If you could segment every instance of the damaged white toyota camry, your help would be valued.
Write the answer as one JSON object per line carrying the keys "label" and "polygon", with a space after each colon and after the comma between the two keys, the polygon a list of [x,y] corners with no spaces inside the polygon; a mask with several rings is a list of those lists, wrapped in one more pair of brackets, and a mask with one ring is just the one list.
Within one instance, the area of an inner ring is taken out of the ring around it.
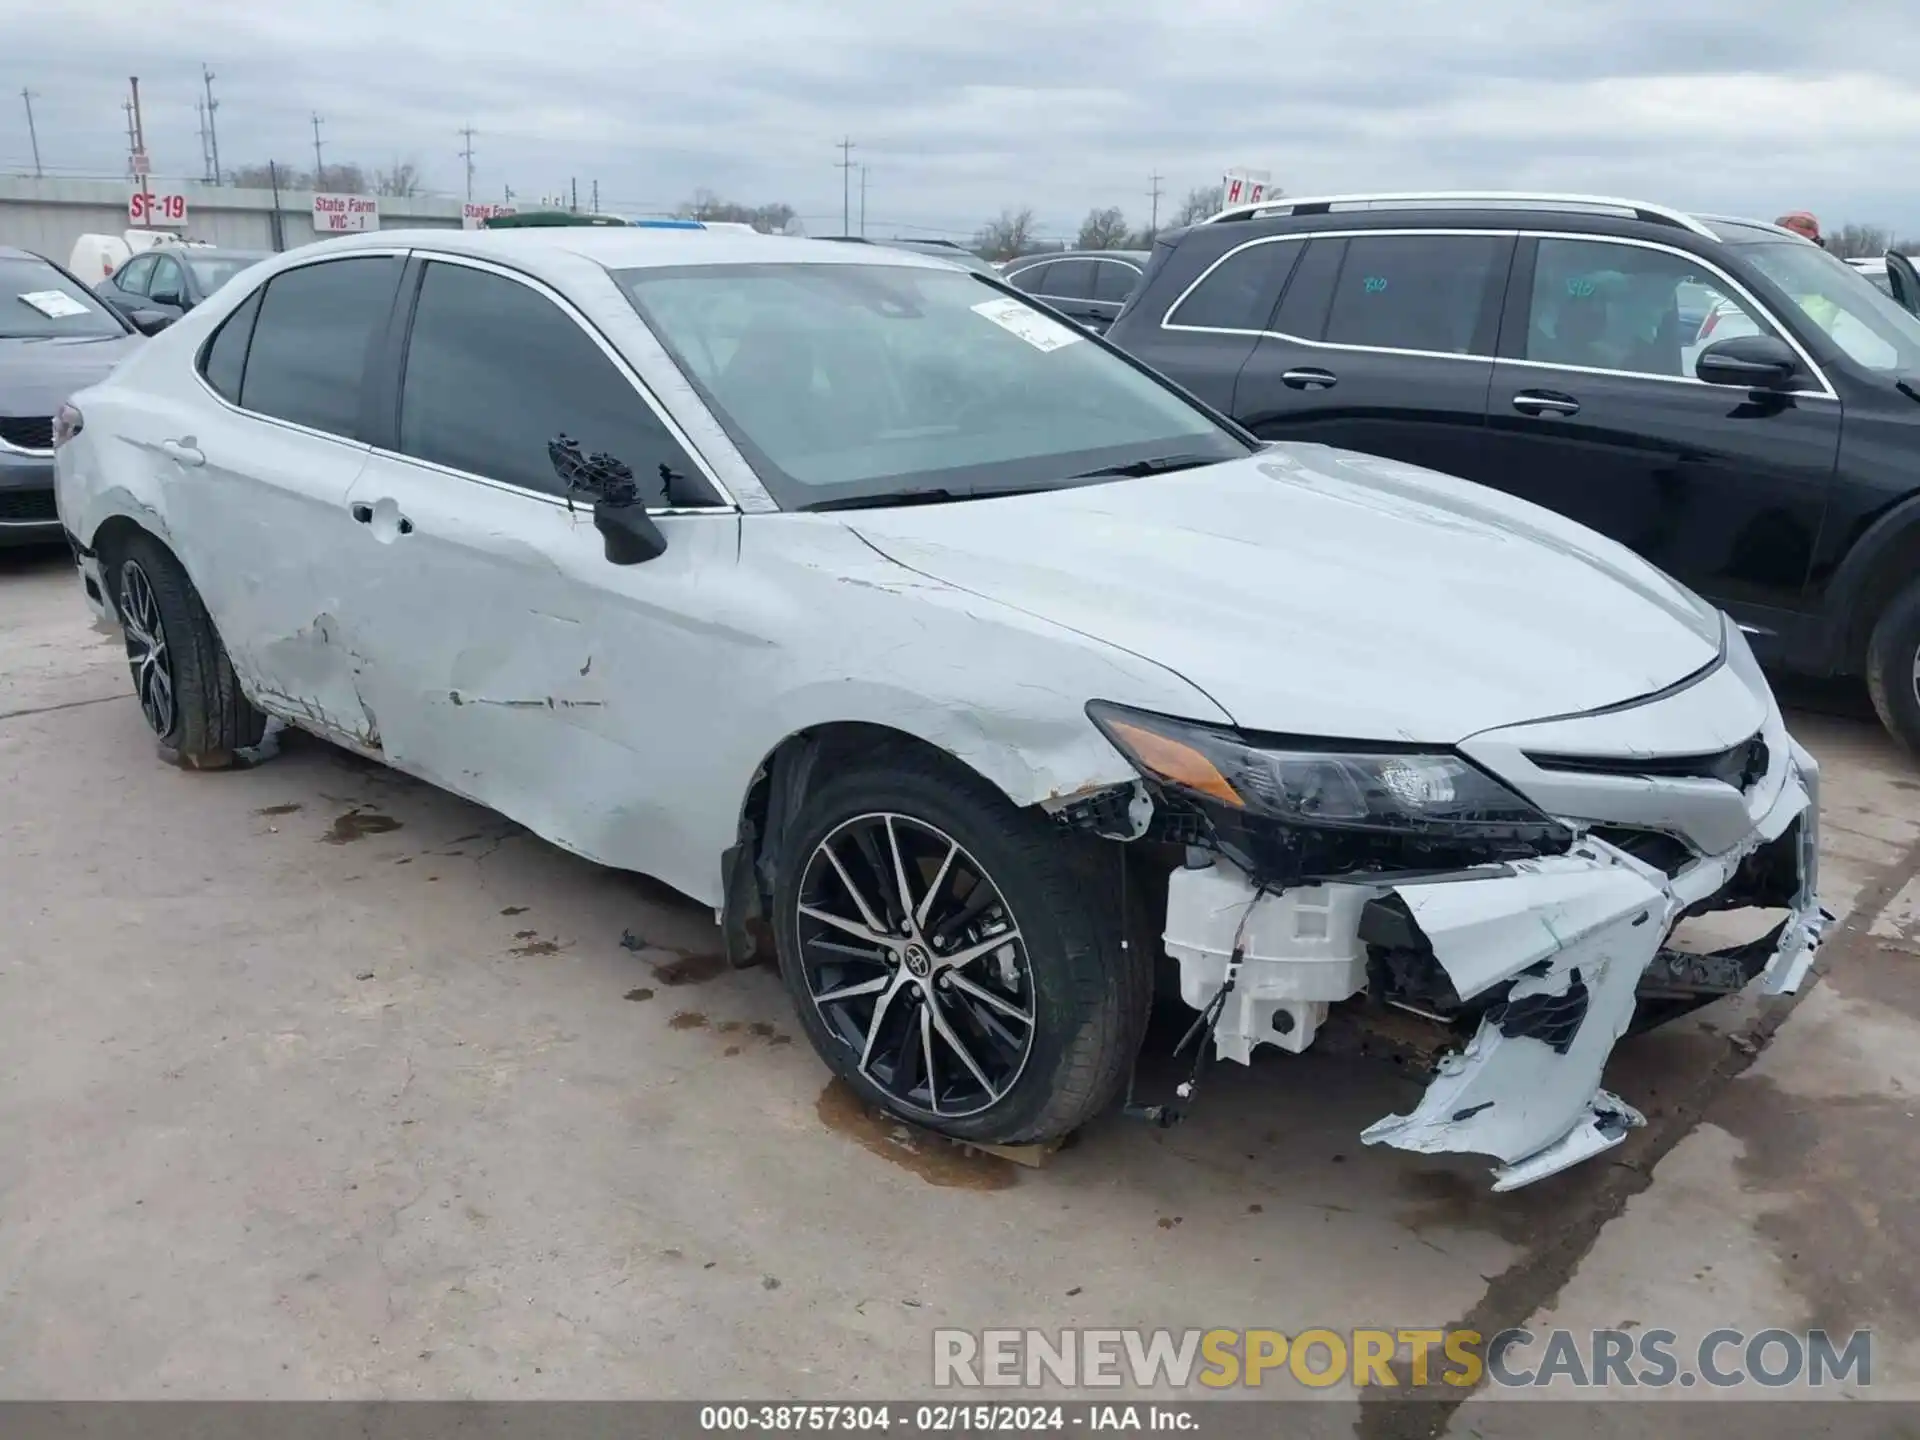
{"label": "damaged white toyota camry", "polygon": [[[1815,898],[1816,777],[1734,625],[1628,551],[1546,511],[1442,475],[1313,445],[1262,446],[1093,337],[982,276],[901,251],[709,232],[568,229],[496,233],[380,232],[285,254],[220,292],[60,412],[56,427],[59,507],[93,605],[122,626],[143,713],[166,747],[215,765],[282,720],[497,809],[575,853],[660,878],[714,907],[739,964],[770,942],[814,1046],[862,1095],[922,1124],[980,1142],[1036,1141],[1069,1132],[1114,1099],[1140,1047],[1158,963],[1175,968],[1199,1050],[1245,1062],[1260,1044],[1295,1052],[1347,1030],[1397,1036],[1430,1070],[1424,1099],[1365,1131],[1368,1142],[1493,1156],[1498,1189],[1528,1183],[1616,1143],[1640,1117],[1599,1083],[1621,1035],[1757,981],[1775,992],[1801,984],[1826,919]],[[1773,912],[1765,937],[1735,950],[1685,954],[1670,943],[1682,918],[1742,906]]]}

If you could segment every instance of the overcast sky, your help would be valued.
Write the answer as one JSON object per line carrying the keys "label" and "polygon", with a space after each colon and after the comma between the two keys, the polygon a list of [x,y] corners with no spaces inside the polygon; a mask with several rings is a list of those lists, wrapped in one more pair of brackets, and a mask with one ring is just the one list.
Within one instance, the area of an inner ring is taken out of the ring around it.
{"label": "overcast sky", "polygon": [[1091,206],[1119,205],[1139,224],[1157,172],[1169,206],[1231,165],[1266,168],[1292,194],[1391,188],[1533,188],[1618,194],[1765,218],[1798,207],[1920,235],[1920,33],[1912,0],[1555,0],[1023,0],[546,0],[511,5],[500,0],[117,0],[0,0],[0,170],[31,166],[21,86],[34,90],[42,158],[50,174],[124,174],[126,76],[138,73],[155,174],[199,176],[202,161],[194,108],[203,61],[214,69],[222,164],[277,160],[312,166],[311,112],[319,111],[327,162],[415,160],[434,191],[462,192],[461,127],[475,127],[475,198],[536,197],[578,177],[583,204],[597,178],[603,208],[663,212],[704,186],[730,199],[793,204],[816,234],[840,229],[839,139],[852,136],[854,164],[868,166],[868,231],[966,234],[1002,207],[1032,205],[1045,233],[1071,232]]}

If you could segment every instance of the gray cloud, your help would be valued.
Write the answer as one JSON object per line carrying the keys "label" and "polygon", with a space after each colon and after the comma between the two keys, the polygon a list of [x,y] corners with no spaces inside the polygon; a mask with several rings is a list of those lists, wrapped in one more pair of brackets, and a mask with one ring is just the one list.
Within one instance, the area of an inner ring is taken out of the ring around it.
{"label": "gray cloud", "polygon": [[[1292,0],[1058,0],[1050,6],[966,0],[925,8],[884,0],[677,0],[646,8],[604,0],[550,0],[536,8],[490,0],[339,1],[281,8],[249,0],[152,0],[137,9],[90,0],[53,10],[0,0],[5,90],[33,87],[45,161],[59,172],[117,174],[124,162],[124,77],[140,73],[150,150],[162,172],[199,173],[193,104],[202,60],[216,69],[222,160],[312,162],[311,112],[319,111],[329,160],[418,161],[435,189],[456,193],[465,183],[456,130],[474,125],[478,193],[532,195],[598,179],[603,204],[637,210],[670,206],[702,186],[745,200],[788,200],[820,228],[838,228],[842,189],[833,142],[850,134],[869,173],[869,227],[966,231],[1005,205],[1031,204],[1051,231],[1069,231],[1090,206],[1114,203],[1144,220],[1150,174],[1160,174],[1169,204],[1231,163],[1262,165],[1294,193],[1379,188],[1532,187],[1628,194],[1707,209],[1771,215],[1793,207],[1920,232],[1920,194],[1910,181],[1920,144],[1920,37],[1907,0],[1850,0],[1844,11],[1770,0],[1600,0],[1574,7],[1519,0],[1376,0],[1362,7]],[[23,122],[0,124],[0,165],[27,164]]]}

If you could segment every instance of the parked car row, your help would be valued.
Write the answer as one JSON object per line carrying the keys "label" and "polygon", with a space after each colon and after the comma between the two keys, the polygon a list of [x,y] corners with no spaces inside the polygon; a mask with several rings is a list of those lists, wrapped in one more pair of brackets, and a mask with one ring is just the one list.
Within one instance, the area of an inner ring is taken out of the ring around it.
{"label": "parked car row", "polygon": [[[1768,426],[1778,449],[1743,537],[1770,565],[1813,500],[1858,508],[1831,468],[1840,407],[1895,445],[1897,382],[1784,319],[1800,286],[1825,287],[1904,357],[1907,332],[1763,237],[1653,209],[1603,222],[1543,206],[1526,215],[1237,211],[1159,244],[1108,341],[993,275],[893,247],[626,227],[367,233],[280,256],[228,283],[56,412],[59,507],[89,604],[120,626],[143,715],[163,746],[209,766],[287,722],[492,807],[579,855],[655,876],[714,907],[736,963],[770,945],[808,1037],[862,1096],[918,1123],[976,1142],[1048,1141],[1102,1110],[1129,1082],[1162,966],[1209,1052],[1233,1060],[1355,1035],[1431,1079],[1421,1103],[1366,1130],[1366,1142],[1492,1156],[1499,1189],[1529,1183],[1615,1145],[1641,1117],[1599,1082],[1618,1036],[1759,980],[1772,992],[1800,985],[1828,918],[1817,900],[1818,766],[1787,732],[1742,624],[1622,543],[1517,495],[1523,471],[1588,465],[1589,486],[1673,492],[1642,545],[1722,547],[1737,451],[1714,424]],[[1483,486],[1411,462],[1434,435],[1529,443],[1520,419],[1576,424],[1584,411],[1595,457],[1572,460],[1553,429]],[[1682,375],[1681,283],[1752,305],[1765,330],[1709,349]],[[1681,916],[1751,906],[1784,916],[1760,942],[1701,958],[1666,949]],[[1679,414],[1697,435],[1667,466],[1618,477],[1616,431],[1657,431]],[[1565,403],[1487,413],[1492,386]],[[1165,1117],[1192,1101],[1192,1083],[1137,1107]]]}

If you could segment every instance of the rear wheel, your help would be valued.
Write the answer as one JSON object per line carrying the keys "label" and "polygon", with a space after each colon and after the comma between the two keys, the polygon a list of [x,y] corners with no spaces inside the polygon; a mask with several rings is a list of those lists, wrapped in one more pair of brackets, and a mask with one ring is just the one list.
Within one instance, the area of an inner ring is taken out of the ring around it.
{"label": "rear wheel", "polygon": [[1022,810],[953,762],[903,749],[820,783],[801,808],[781,857],[774,924],[782,972],[812,1043],[830,1066],[870,1102],[943,1133],[993,1144],[1058,1138],[1088,1120],[1111,1099],[1138,1045],[1150,1002],[1150,974],[1137,951],[1119,945],[1117,856]]}
{"label": "rear wheel", "polygon": [[1868,687],[1874,706],[1886,727],[1911,752],[1920,757],[1920,581],[1915,581],[1894,596],[1878,619],[1869,642],[1866,669]]}
{"label": "rear wheel", "polygon": [[135,533],[101,559],[121,622],[131,674],[142,714],[162,745],[193,766],[212,768],[231,763],[235,751],[261,742],[266,720],[241,694],[225,649],[202,602],[177,559],[154,536]]}

